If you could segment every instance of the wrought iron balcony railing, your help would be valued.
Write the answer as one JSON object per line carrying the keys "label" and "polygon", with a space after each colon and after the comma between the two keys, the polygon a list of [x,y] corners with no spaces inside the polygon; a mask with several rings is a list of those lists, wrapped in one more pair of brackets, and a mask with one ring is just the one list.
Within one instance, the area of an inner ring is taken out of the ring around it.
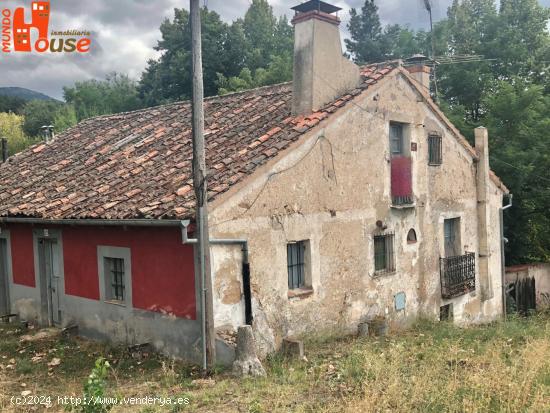
{"label": "wrought iron balcony railing", "polygon": [[464,255],[445,258],[440,258],[440,273],[442,298],[451,298],[459,296],[475,290],[475,253],[467,253]]}

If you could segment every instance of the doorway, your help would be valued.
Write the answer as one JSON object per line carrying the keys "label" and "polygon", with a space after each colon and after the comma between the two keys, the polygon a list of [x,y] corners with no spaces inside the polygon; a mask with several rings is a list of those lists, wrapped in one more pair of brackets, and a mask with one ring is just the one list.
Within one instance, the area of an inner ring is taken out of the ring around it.
{"label": "doorway", "polygon": [[50,326],[59,325],[61,322],[61,314],[60,303],[62,283],[62,277],[60,267],[60,244],[58,238],[48,237],[48,238],[38,238],[38,253],[40,277],[41,295],[41,310],[43,323]]}
{"label": "doorway", "polygon": [[3,238],[0,238],[0,317],[5,316],[10,314],[9,290],[8,269],[8,260],[7,239]]}

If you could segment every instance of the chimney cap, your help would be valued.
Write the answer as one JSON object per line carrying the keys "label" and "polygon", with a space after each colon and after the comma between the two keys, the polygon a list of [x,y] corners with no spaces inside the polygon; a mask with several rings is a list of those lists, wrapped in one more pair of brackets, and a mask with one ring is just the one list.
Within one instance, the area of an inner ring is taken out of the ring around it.
{"label": "chimney cap", "polygon": [[429,60],[425,55],[421,54],[415,54],[405,60],[406,63],[409,64],[416,64],[423,63]]}
{"label": "chimney cap", "polygon": [[343,10],[338,7],[319,0],[310,0],[297,6],[291,8],[293,11],[302,13],[312,11],[319,11],[330,14]]}

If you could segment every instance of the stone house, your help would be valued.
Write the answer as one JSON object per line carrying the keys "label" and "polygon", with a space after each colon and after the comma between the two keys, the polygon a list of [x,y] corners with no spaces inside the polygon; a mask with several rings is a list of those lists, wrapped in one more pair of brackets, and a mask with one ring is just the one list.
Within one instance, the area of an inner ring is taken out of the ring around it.
{"label": "stone house", "polygon": [[[385,318],[391,326],[400,327],[419,317],[451,318],[460,323],[485,322],[499,317],[503,309],[500,211],[507,189],[489,169],[487,131],[479,127],[474,149],[429,97],[429,67],[394,62],[358,67],[342,56],[336,7],[313,0],[296,7],[294,82],[205,99],[205,111],[215,324],[221,338],[231,336],[239,324],[252,323],[261,355],[276,349],[284,337],[320,331],[353,331],[360,322],[377,317]],[[167,353],[197,361],[200,354],[200,322],[196,256],[193,239],[194,194],[191,173],[191,113],[188,101],[86,120],[50,141],[36,145],[0,165],[0,313],[13,313],[24,319],[64,327],[76,324],[82,335],[130,343],[149,343]],[[231,360],[231,348],[220,338],[218,349],[222,359]]]}

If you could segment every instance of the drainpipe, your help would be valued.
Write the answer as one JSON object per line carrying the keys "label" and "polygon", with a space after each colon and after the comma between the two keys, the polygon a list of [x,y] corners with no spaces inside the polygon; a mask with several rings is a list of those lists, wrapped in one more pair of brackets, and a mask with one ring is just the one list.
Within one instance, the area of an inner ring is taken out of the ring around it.
{"label": "drainpipe", "polygon": [[3,137],[0,140],[1,151],[1,155],[2,163],[6,162],[8,158],[8,145],[7,138]]}
{"label": "drainpipe", "polygon": [[[245,303],[245,319],[247,325],[251,325],[253,320],[252,313],[250,278],[250,268],[248,256],[248,241],[245,239],[233,239],[229,238],[225,239],[210,238],[209,243],[215,245],[241,245],[243,254],[242,265],[243,288]],[[181,220],[182,244],[198,244],[198,239],[188,237],[188,228],[191,220]],[[201,292],[201,316],[202,338],[202,347],[203,355],[206,354],[205,323],[205,307],[204,292]]]}
{"label": "drainpipe", "polygon": [[507,313],[506,298],[507,292],[505,268],[505,245],[508,241],[508,239],[504,237],[504,218],[503,211],[512,207],[513,201],[513,194],[509,194],[509,203],[505,206],[501,207],[499,211],[501,240],[501,262],[502,272],[501,279],[502,289],[503,311],[503,317],[506,322],[507,317]]}

